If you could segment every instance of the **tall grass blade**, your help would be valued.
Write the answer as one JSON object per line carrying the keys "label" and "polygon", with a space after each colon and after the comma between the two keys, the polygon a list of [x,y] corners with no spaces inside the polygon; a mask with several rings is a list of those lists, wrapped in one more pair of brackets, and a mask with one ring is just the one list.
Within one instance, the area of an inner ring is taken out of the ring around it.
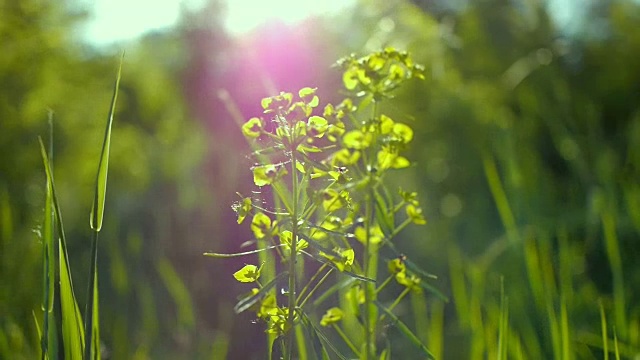
{"label": "tall grass blade", "polygon": [[621,256],[616,224],[615,215],[612,210],[606,210],[602,212],[601,218],[604,235],[606,253],[609,261],[612,274],[613,285],[614,313],[614,323],[621,333],[622,338],[626,338],[628,326],[627,322],[626,313],[625,286],[624,287],[622,260]]}
{"label": "tall grass blade", "polygon": [[615,328],[615,326],[613,330],[614,340],[614,348],[615,356],[616,360],[620,360],[620,353],[618,345],[617,337],[617,333]]}
{"label": "tall grass blade", "polygon": [[[46,186],[45,208],[42,237],[43,247],[43,300],[42,309],[44,313],[43,320],[43,330],[40,335],[41,343],[41,359],[49,359],[50,326],[52,326],[51,322],[53,315],[53,309],[55,290],[55,259],[54,236],[54,229],[53,224],[55,219],[54,216],[52,194],[49,177],[47,177]],[[48,156],[46,162],[51,166],[51,160]]]}
{"label": "tall grass blade", "polygon": [[106,126],[96,180],[95,196],[94,197],[90,218],[90,225],[93,230],[97,232],[101,230],[103,219],[107,180],[109,157],[109,153],[111,141],[111,133],[118,92],[121,76],[122,64],[124,52],[121,57],[112,97],[108,118]]}
{"label": "tall grass blade", "polygon": [[60,276],[60,298],[62,322],[62,332],[65,355],[65,358],[71,360],[82,359],[84,339],[83,321],[75,295],[69,266],[67,251],[66,241],[61,213],[58,202],[52,173],[45,148],[41,138],[39,138],[41,153],[44,164],[48,185],[51,192],[53,209],[55,213],[56,223],[59,233],[59,249],[58,256]]}
{"label": "tall grass blade", "polygon": [[501,294],[500,313],[498,331],[499,331],[498,338],[498,344],[497,359],[502,360],[507,358],[508,340],[508,329],[509,331],[508,325],[509,321],[508,316],[508,297],[505,296],[504,291],[504,278],[501,278]]}
{"label": "tall grass blade", "polygon": [[605,313],[603,304],[601,300],[599,302],[599,306],[601,322],[601,331],[602,337],[603,351],[604,355],[603,360],[609,360],[608,343],[608,335],[606,315]]}
{"label": "tall grass blade", "polygon": [[518,243],[520,239],[515,218],[507,197],[504,187],[500,178],[494,158],[489,153],[483,153],[483,165],[486,178],[503,224],[507,232],[507,235],[511,243]]}
{"label": "tall grass blade", "polygon": [[169,260],[165,258],[163,258],[158,261],[156,266],[158,273],[163,281],[168,291],[176,305],[177,311],[177,316],[178,324],[184,328],[191,329],[195,324],[195,316],[193,310],[193,303],[187,287]]}
{"label": "tall grass blade", "polygon": [[91,359],[100,360],[99,319],[99,308],[97,258],[97,250],[98,234],[102,227],[103,222],[108,172],[109,154],[110,150],[112,126],[121,76],[122,65],[124,53],[121,56],[109,111],[96,178],[95,189],[95,193],[90,216],[90,226],[93,231],[92,244],[92,255],[88,289],[87,294],[85,329],[86,338],[85,347],[85,360]]}

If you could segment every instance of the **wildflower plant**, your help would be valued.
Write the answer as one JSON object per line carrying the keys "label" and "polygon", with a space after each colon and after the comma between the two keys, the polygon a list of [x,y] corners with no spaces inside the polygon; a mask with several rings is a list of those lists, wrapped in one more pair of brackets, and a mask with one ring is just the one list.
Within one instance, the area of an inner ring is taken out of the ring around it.
{"label": "wildflower plant", "polygon": [[[428,358],[431,354],[414,333],[391,311],[411,292],[422,293],[424,288],[432,289],[425,281],[427,275],[397,251],[393,239],[409,225],[426,224],[416,193],[403,190],[392,192],[386,182],[386,174],[408,168],[412,162],[403,154],[413,138],[413,130],[408,124],[394,120],[381,112],[380,103],[393,98],[393,92],[406,81],[423,78],[423,68],[413,62],[408,53],[390,48],[359,58],[352,55],[339,60],[337,64],[343,71],[343,83],[348,96],[338,104],[321,107],[315,88],[303,88],[296,94],[284,92],[261,101],[265,117],[252,117],[240,129],[253,146],[256,163],[251,169],[256,187],[270,187],[274,196],[274,206],[268,207],[243,196],[233,207],[238,216],[238,224],[249,223],[254,238],[249,243],[257,249],[231,254],[204,253],[215,258],[259,254],[262,264],[247,264],[233,274],[236,280],[255,286],[235,306],[235,312],[252,311],[265,323],[270,340],[269,357],[278,352],[286,359],[331,358],[390,359],[390,345],[382,347],[377,343],[384,324],[391,322]],[[388,306],[378,300],[378,296],[393,280],[404,288]],[[339,297],[340,306],[330,307],[324,303],[333,296]],[[389,260],[382,256],[383,250],[395,254]],[[332,337],[342,338],[344,346],[331,341]],[[388,275],[379,279],[379,268],[384,268]],[[311,268],[309,277],[304,271]],[[348,348],[351,354],[342,354]]]}

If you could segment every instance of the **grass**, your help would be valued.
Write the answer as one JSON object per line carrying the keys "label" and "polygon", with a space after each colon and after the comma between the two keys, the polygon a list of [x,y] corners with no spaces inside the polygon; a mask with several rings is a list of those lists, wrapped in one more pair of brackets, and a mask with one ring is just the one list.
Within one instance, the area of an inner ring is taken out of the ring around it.
{"label": "grass", "polygon": [[[42,331],[38,330],[40,338],[41,359],[57,359],[59,354],[55,335],[56,329],[54,310],[56,298],[60,303],[61,330],[63,342],[62,348],[65,359],[77,360],[84,359],[98,360],[101,358],[99,324],[99,303],[97,263],[98,257],[98,234],[102,227],[105,202],[111,132],[121,74],[122,58],[116,79],[96,177],[95,195],[90,216],[90,225],[92,232],[91,259],[84,325],[74,289],[62,216],[55,185],[52,167],[52,160],[49,154],[53,153],[51,144],[48,154],[42,139],[38,139],[46,176],[46,193],[42,240],[43,246],[43,296],[42,309],[44,313]],[[55,254],[55,243],[56,233],[58,237],[58,260],[56,269]],[[55,296],[55,280],[58,275],[60,279],[58,297]],[[52,131],[48,142],[52,144]],[[37,329],[41,328],[36,320]]]}

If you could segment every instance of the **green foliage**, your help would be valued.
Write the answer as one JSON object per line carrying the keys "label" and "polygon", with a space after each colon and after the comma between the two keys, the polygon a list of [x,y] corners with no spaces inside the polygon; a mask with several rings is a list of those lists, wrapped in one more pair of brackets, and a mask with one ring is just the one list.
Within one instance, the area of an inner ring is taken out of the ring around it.
{"label": "green foliage", "polygon": [[[346,346],[363,359],[379,358],[377,338],[382,330],[381,319],[388,315],[408,338],[428,354],[426,347],[409,328],[386,308],[378,316],[378,294],[389,282],[377,283],[380,253],[392,240],[410,223],[426,224],[416,194],[400,191],[394,198],[385,182],[386,173],[409,167],[410,163],[402,154],[413,138],[413,131],[409,125],[395,121],[380,112],[380,102],[390,98],[393,91],[406,81],[415,78],[423,78],[421,66],[415,65],[407,53],[388,48],[361,58],[350,56],[337,62],[344,70],[343,83],[352,96],[335,105],[325,105],[322,117],[313,113],[321,104],[315,88],[302,88],[297,95],[285,93],[261,100],[262,108],[276,126],[273,131],[264,119],[253,117],[241,126],[243,134],[254,146],[258,163],[252,168],[254,184],[258,187],[272,186],[277,201],[285,209],[265,208],[252,203],[247,197],[234,205],[240,225],[247,216],[252,216],[251,227],[258,250],[235,254],[206,254],[217,257],[252,254],[263,249],[277,249],[277,257],[271,256],[269,262],[279,258],[288,268],[288,284],[284,305],[272,290],[267,290],[257,281],[261,271],[256,265],[247,265],[233,274],[237,281],[255,283],[259,286],[236,306],[236,312],[252,309],[266,323],[267,333],[276,335],[282,344],[286,358],[306,357],[307,340],[298,329],[302,326],[320,340],[314,342],[323,349],[315,354],[321,359],[330,351],[343,358],[339,345],[331,344],[325,334],[314,325],[312,308],[305,306],[312,295],[323,296],[319,289],[336,269],[336,285],[340,284],[340,276],[350,276],[357,281],[339,288],[340,297],[345,299],[360,294],[355,306],[332,307],[319,322],[324,327],[331,325]],[[388,260],[392,275],[405,290],[392,302],[392,309],[411,291],[422,293],[421,277],[405,267],[406,256]],[[336,324],[343,319],[361,318],[360,335],[345,332]],[[303,275],[302,267],[307,259],[322,264],[309,279]],[[398,224],[396,220],[404,215],[405,219]]]}
{"label": "green foliage", "polygon": [[56,276],[56,268],[52,260],[54,251],[49,249],[53,244],[53,237],[59,232],[59,259],[58,268],[60,280],[60,294],[58,298],[61,310],[61,329],[64,345],[63,350],[66,359],[94,359],[99,360],[101,356],[99,328],[99,306],[97,258],[97,243],[103,217],[112,123],[118,91],[122,63],[121,61],[116,80],[104,140],[96,178],[94,202],[90,217],[90,224],[93,231],[91,258],[91,266],[89,274],[88,296],[85,315],[86,321],[83,328],[80,310],[73,287],[68,251],[58,197],[56,193],[50,158],[41,139],[40,148],[46,175],[46,191],[43,242],[44,246],[43,257],[43,281],[44,285],[43,298],[44,323],[42,332],[39,331],[42,359],[57,358],[57,344],[48,342],[51,338],[50,331],[55,331],[55,323],[53,323],[53,308],[56,298],[54,293],[55,289],[53,283]]}

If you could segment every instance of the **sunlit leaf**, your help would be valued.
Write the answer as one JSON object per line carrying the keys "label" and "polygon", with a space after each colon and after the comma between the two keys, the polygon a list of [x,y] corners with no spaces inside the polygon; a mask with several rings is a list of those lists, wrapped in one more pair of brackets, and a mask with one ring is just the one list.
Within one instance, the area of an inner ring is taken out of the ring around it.
{"label": "sunlit leaf", "polygon": [[257,281],[260,276],[260,270],[257,266],[248,264],[233,274],[234,277],[237,281],[245,283],[253,282]]}

